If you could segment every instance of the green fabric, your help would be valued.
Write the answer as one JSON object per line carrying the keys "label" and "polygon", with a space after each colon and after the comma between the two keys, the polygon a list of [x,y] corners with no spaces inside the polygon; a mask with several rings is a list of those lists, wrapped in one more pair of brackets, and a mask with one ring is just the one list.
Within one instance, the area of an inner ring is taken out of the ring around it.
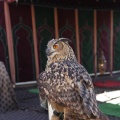
{"label": "green fabric", "polygon": [[35,6],[35,11],[36,25],[37,29],[43,25],[46,24],[53,28],[54,26],[54,8],[49,8],[45,7]]}
{"label": "green fabric", "polygon": [[93,28],[94,24],[93,19],[94,13],[93,15],[93,10],[79,10],[79,14],[78,12],[79,18],[78,17],[79,21],[79,27],[81,28],[87,25],[88,25],[88,26]]}
{"label": "green fabric", "polygon": [[45,69],[47,59],[45,51],[47,47],[47,44],[49,40],[55,38],[54,35],[55,34],[54,31],[54,10],[53,8],[49,8],[37,6],[35,6],[35,12],[36,26],[37,30],[38,42],[38,48],[40,56],[39,59],[40,65],[40,69],[41,71]]}
{"label": "green fabric", "polygon": [[37,89],[33,88],[35,89],[30,89],[28,90],[29,92],[38,94],[39,92],[40,91],[36,88]]}
{"label": "green fabric", "polygon": [[104,113],[108,115],[119,117],[120,117],[120,103],[118,104],[117,104],[103,103],[99,105],[100,110]]}
{"label": "green fabric", "polygon": [[86,68],[89,73],[93,73],[94,71],[94,48],[93,33],[93,11],[87,10],[79,10],[79,20],[80,36],[80,40],[81,56],[81,64]]}
{"label": "green fabric", "polygon": [[113,22],[114,26],[114,37],[115,35],[114,40],[114,58],[113,56],[114,67],[113,65],[114,70],[120,70],[120,21],[119,23],[120,19],[120,11],[114,11],[114,15],[113,13],[114,16],[113,17],[114,21],[113,19],[114,23]]}

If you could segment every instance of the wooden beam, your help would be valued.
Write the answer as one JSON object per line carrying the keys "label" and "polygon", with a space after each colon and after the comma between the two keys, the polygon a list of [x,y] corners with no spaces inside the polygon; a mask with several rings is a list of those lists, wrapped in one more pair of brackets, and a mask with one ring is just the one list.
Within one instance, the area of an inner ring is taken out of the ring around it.
{"label": "wooden beam", "polygon": [[98,11],[94,10],[94,35],[93,33],[94,41],[94,67],[95,77],[97,74],[97,12]]}
{"label": "wooden beam", "polygon": [[55,6],[54,11],[54,16],[55,28],[55,37],[56,39],[59,38],[59,34],[58,23],[58,17],[57,8]]}
{"label": "wooden beam", "polygon": [[79,28],[78,15],[78,9],[75,9],[75,24],[76,34],[76,38],[77,52],[77,57],[79,64],[80,62],[80,43],[79,32]]}
{"label": "wooden beam", "polygon": [[31,5],[31,9],[32,19],[32,27],[33,31],[32,29],[33,33],[33,37],[34,49],[35,59],[36,73],[36,80],[38,78],[39,72],[39,63],[38,60],[39,62],[38,57],[38,50],[37,46],[38,48],[37,37],[36,25],[35,18],[35,11],[34,13],[35,9],[34,11],[34,5]]}
{"label": "wooden beam", "polygon": [[7,37],[8,49],[9,56],[10,70],[11,78],[14,85],[16,81],[15,80],[15,66],[14,55],[13,44],[12,31],[11,24],[10,15],[8,3],[5,1],[4,2],[4,12],[5,18],[6,32]]}
{"label": "wooden beam", "polygon": [[113,64],[113,10],[111,10],[110,13],[110,74],[112,77]]}

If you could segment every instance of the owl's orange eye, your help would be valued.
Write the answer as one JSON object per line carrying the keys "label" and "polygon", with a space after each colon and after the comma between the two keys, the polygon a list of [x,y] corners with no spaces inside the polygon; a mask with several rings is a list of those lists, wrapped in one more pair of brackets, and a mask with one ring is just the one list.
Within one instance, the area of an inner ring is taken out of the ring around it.
{"label": "owl's orange eye", "polygon": [[58,47],[58,44],[54,44],[53,47],[54,49],[58,49],[59,45]]}

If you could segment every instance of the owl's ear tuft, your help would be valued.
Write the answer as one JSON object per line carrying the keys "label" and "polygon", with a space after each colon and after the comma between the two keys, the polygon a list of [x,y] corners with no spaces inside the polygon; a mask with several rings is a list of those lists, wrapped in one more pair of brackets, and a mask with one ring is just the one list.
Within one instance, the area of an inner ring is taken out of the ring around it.
{"label": "owl's ear tuft", "polygon": [[70,39],[66,38],[59,38],[58,41],[68,42],[72,42]]}

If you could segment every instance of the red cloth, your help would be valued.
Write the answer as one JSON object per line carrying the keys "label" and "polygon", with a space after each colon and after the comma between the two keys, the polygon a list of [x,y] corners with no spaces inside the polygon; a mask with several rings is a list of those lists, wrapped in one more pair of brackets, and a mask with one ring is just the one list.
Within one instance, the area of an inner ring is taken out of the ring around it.
{"label": "red cloth", "polygon": [[13,43],[15,54],[15,60],[16,80],[17,82],[21,82],[32,81],[36,79],[35,76],[35,65],[33,41],[32,30],[32,25],[31,6],[25,5],[20,5],[16,6],[16,4],[9,4],[9,8],[10,12],[11,23],[13,35]]}
{"label": "red cloth", "polygon": [[100,81],[94,83],[93,82],[94,86],[99,87],[120,87],[120,81],[108,80],[103,82],[102,80],[102,82]]}

